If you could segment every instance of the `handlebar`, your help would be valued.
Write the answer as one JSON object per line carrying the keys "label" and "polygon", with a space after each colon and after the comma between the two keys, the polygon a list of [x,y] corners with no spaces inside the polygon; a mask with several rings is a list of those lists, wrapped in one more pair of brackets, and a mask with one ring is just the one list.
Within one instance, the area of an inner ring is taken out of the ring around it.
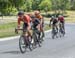
{"label": "handlebar", "polygon": [[24,30],[21,28],[15,28],[15,33],[18,34],[18,30]]}

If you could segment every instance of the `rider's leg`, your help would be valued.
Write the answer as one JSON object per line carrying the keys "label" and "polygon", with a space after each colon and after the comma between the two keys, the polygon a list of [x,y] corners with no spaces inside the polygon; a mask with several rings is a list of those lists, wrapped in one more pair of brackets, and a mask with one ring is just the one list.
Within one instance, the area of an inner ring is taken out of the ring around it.
{"label": "rider's leg", "polygon": [[58,23],[56,23],[56,28],[58,34]]}
{"label": "rider's leg", "polygon": [[26,39],[27,39],[28,44],[31,39],[31,35],[30,30],[28,27],[27,23],[24,23],[23,26],[23,35],[25,38]]}
{"label": "rider's leg", "polygon": [[65,31],[64,22],[62,22],[62,27],[65,33]]}
{"label": "rider's leg", "polygon": [[40,29],[42,33],[42,38],[45,37],[44,28],[44,24],[41,24]]}

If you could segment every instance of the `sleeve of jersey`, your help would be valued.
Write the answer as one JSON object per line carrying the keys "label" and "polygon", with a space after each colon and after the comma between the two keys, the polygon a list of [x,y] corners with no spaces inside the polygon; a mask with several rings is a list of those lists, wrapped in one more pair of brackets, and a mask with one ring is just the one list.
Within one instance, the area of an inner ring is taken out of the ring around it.
{"label": "sleeve of jersey", "polygon": [[41,17],[40,15],[40,19],[43,19],[42,15]]}
{"label": "sleeve of jersey", "polygon": [[30,17],[27,21],[27,23],[30,23]]}
{"label": "sleeve of jersey", "polygon": [[30,24],[30,17],[29,17],[26,19],[28,24],[29,22]]}
{"label": "sleeve of jersey", "polygon": [[29,26],[30,24],[30,18],[31,17],[28,16],[24,17],[24,18]]}

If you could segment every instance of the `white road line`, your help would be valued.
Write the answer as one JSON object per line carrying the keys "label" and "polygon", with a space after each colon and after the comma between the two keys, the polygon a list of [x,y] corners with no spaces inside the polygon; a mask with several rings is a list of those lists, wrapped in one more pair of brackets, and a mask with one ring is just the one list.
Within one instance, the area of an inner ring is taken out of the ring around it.
{"label": "white road line", "polygon": [[0,37],[0,41],[4,41],[11,40],[21,37],[19,36],[13,36],[13,37],[1,38]]}

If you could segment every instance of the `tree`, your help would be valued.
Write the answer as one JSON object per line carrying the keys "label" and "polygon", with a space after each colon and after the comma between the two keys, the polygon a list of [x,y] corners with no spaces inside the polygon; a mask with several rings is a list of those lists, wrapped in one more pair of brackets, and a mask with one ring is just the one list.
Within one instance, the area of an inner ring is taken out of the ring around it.
{"label": "tree", "polygon": [[32,10],[32,0],[27,0],[25,1],[26,9],[27,12]]}
{"label": "tree", "polygon": [[69,0],[51,0],[52,4],[52,9],[55,10],[55,14],[57,10],[60,10],[64,13],[66,9],[69,9],[70,3],[69,5]]}
{"label": "tree", "polygon": [[17,10],[21,10],[21,7],[24,5],[25,1],[26,0],[14,0],[13,2],[16,9],[17,7]]}
{"label": "tree", "polygon": [[25,0],[0,0],[0,12],[2,15],[6,15],[10,14],[10,12],[18,10],[22,10],[21,9],[24,4]]}
{"label": "tree", "polygon": [[45,11],[46,13],[46,14],[48,13],[46,12],[51,10],[51,1],[49,0],[43,0],[39,6],[40,9]]}
{"label": "tree", "polygon": [[71,0],[69,1],[71,6],[71,10],[75,10],[75,0]]}
{"label": "tree", "polygon": [[2,15],[7,14],[9,11],[10,4],[8,0],[1,0],[0,3],[0,11]]}
{"label": "tree", "polygon": [[39,4],[44,0],[32,0],[32,9],[35,10],[39,10]]}
{"label": "tree", "polygon": [[63,14],[66,9],[70,9],[75,10],[75,0],[0,0],[0,14],[5,15],[9,14],[13,12],[23,10],[24,11],[28,11],[26,12],[33,10],[44,10],[47,14],[47,11],[54,10],[56,14],[56,11],[60,10],[58,9],[62,10]]}

